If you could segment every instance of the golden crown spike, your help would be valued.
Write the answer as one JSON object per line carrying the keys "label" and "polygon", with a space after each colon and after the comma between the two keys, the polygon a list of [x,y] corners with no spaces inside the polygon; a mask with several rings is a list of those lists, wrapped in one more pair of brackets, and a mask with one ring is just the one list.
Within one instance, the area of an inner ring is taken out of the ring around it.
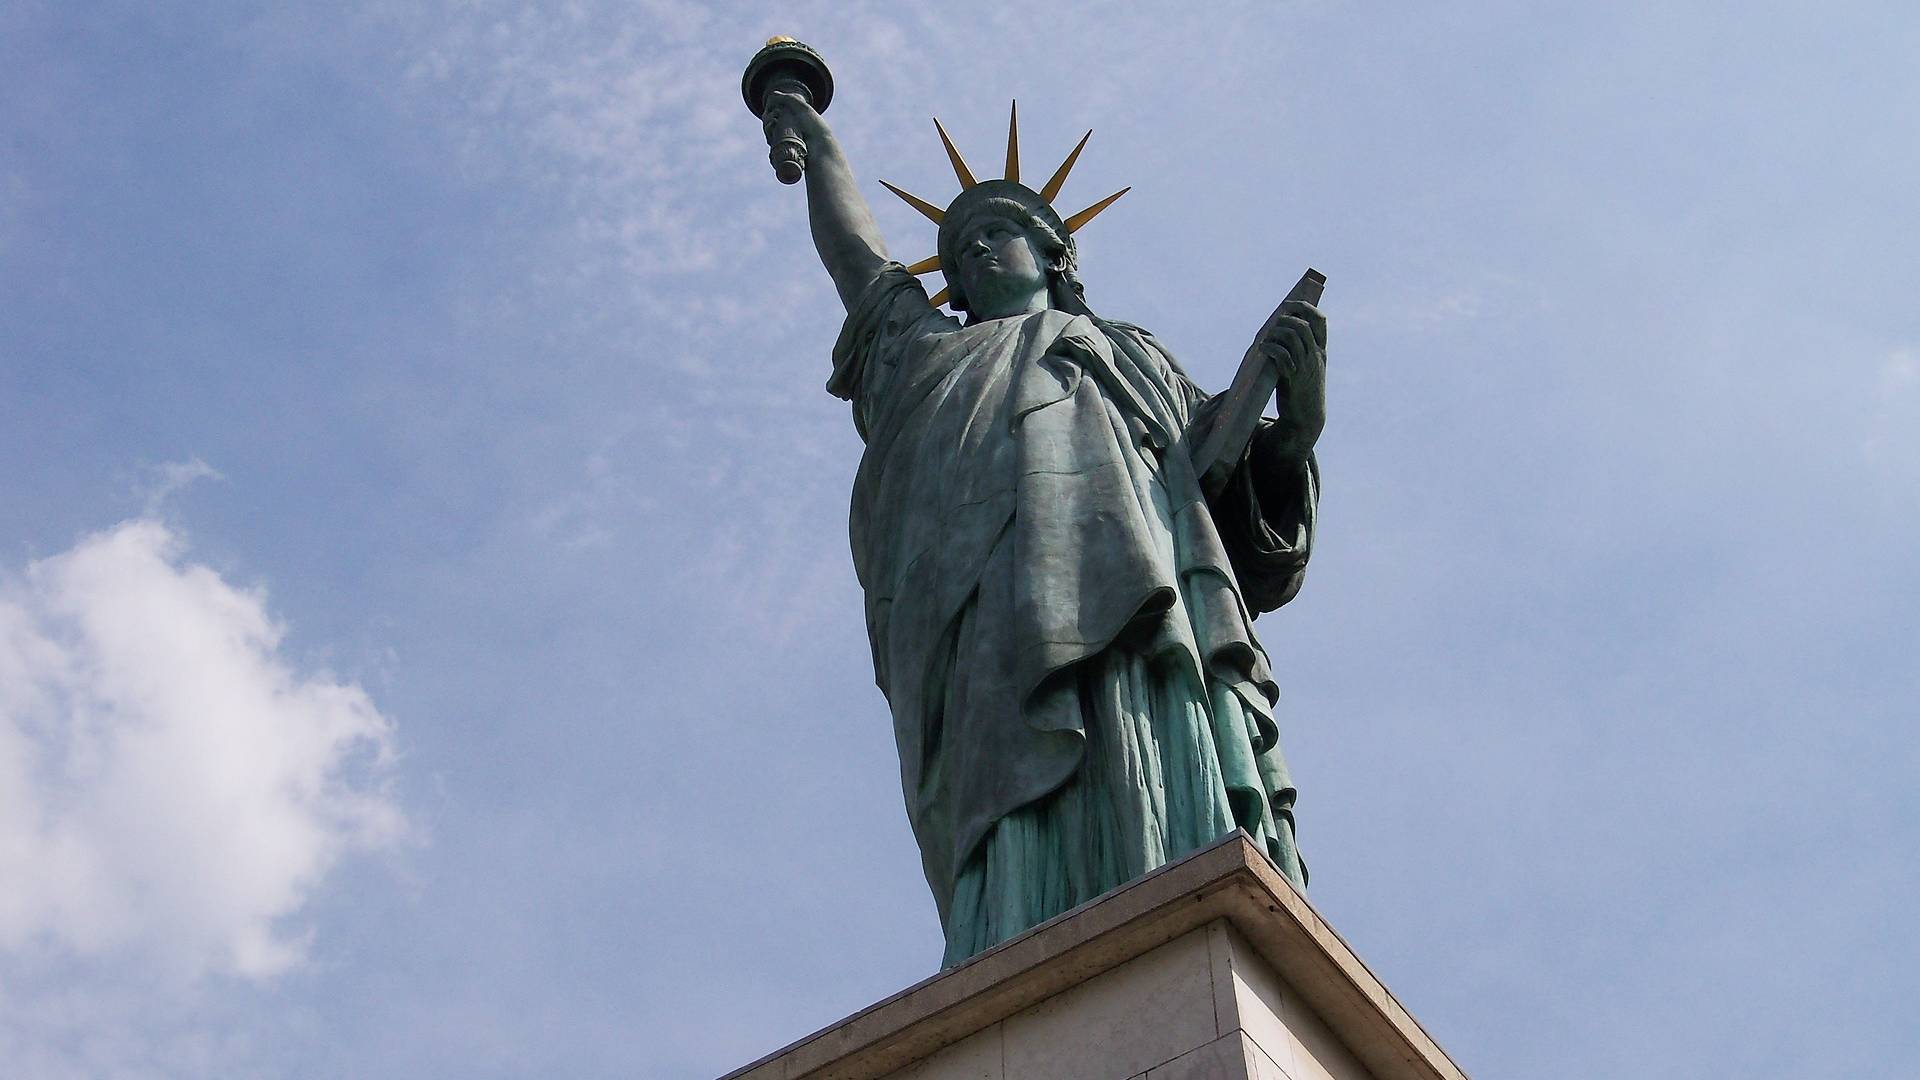
{"label": "golden crown spike", "polygon": [[963,191],[977,185],[977,181],[954,145],[940,121],[935,116],[934,124]]}
{"label": "golden crown spike", "polygon": [[1017,118],[1017,100],[1011,104],[1006,156],[1003,178],[1012,182],[1019,182],[1019,164]]}

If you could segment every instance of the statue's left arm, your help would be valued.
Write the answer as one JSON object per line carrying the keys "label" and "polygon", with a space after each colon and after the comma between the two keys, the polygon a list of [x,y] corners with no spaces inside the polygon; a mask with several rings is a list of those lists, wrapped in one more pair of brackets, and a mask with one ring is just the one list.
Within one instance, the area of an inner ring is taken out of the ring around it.
{"label": "statue's left arm", "polygon": [[[1303,302],[1288,302],[1267,321],[1251,348],[1274,366],[1278,379],[1276,398],[1278,417],[1262,422],[1222,489],[1208,500],[1248,608],[1255,613],[1274,610],[1292,599],[1299,591],[1313,544],[1320,484],[1314,448],[1325,421],[1326,319],[1317,308]],[[1208,406],[1220,401],[1216,398],[1195,410],[1194,427],[1203,431],[1212,418]]]}

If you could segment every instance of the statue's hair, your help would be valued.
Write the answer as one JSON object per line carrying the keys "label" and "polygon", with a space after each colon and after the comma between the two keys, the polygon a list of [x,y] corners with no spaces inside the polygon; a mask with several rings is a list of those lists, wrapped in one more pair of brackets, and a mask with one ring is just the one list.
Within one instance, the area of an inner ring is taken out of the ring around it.
{"label": "statue's hair", "polygon": [[[1044,258],[1055,305],[1071,309],[1082,308],[1084,288],[1077,276],[1077,246],[1063,224],[1043,203],[1046,214],[1015,198],[996,195],[975,202],[943,223],[939,239],[939,255],[943,266],[957,268],[960,264],[957,247],[959,238],[974,221],[983,216],[1004,217],[1022,226],[1037,243]],[[969,310],[957,273],[947,275],[950,306],[959,311]]]}

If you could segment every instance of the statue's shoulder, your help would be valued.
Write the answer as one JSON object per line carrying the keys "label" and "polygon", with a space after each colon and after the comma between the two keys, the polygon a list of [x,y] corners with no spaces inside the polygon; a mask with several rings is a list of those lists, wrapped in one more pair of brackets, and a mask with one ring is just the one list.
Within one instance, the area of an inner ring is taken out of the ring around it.
{"label": "statue's shoulder", "polygon": [[1136,324],[1122,320],[1102,320],[1112,327],[1126,331],[1145,338],[1153,338],[1152,332]]}
{"label": "statue's shoulder", "polygon": [[1110,333],[1118,333],[1132,338],[1170,360],[1172,359],[1171,355],[1150,330],[1127,321],[1102,319],[1102,323]]}
{"label": "statue's shoulder", "polygon": [[924,288],[917,278],[898,262],[887,262],[879,268],[849,309],[845,326],[865,328],[870,336],[883,340],[903,337],[918,337],[926,334],[960,328],[960,321],[932,305]]}
{"label": "statue's shoulder", "polygon": [[1191,385],[1191,377],[1177,358],[1150,330],[1127,321],[1102,319],[1101,322],[1109,334],[1123,335],[1136,341],[1141,349],[1154,357],[1165,366],[1166,374],[1178,381]]}

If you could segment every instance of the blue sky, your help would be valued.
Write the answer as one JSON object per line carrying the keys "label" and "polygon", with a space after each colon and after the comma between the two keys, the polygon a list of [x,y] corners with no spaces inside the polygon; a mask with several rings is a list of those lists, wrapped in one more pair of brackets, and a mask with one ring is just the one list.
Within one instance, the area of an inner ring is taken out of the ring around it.
{"label": "blue sky", "polygon": [[844,518],[860,442],[824,384],[839,308],[807,240],[801,192],[775,183],[736,85],[743,62],[769,33],[802,36],[834,65],[834,122],[898,257],[930,254],[932,229],[873,183],[883,177],[940,202],[953,191],[931,116],[986,170],[1017,97],[1029,170],[1049,169],[1087,126],[1096,132],[1061,200],[1071,211],[1129,183],[1135,190],[1080,236],[1090,303],[1152,330],[1214,387],[1304,265],[1327,272],[1332,344],[1321,542],[1300,599],[1259,623],[1279,676],[1313,902],[1476,1077],[1902,1076],[1920,1072],[1915,783],[1920,515],[1920,141],[1920,22],[1909,5],[1148,5],[711,7],[665,3],[169,5],[16,1],[0,9],[0,560],[0,1056],[17,1076],[714,1076],[917,980],[937,966],[941,940],[903,813],[885,704],[873,686]]}

